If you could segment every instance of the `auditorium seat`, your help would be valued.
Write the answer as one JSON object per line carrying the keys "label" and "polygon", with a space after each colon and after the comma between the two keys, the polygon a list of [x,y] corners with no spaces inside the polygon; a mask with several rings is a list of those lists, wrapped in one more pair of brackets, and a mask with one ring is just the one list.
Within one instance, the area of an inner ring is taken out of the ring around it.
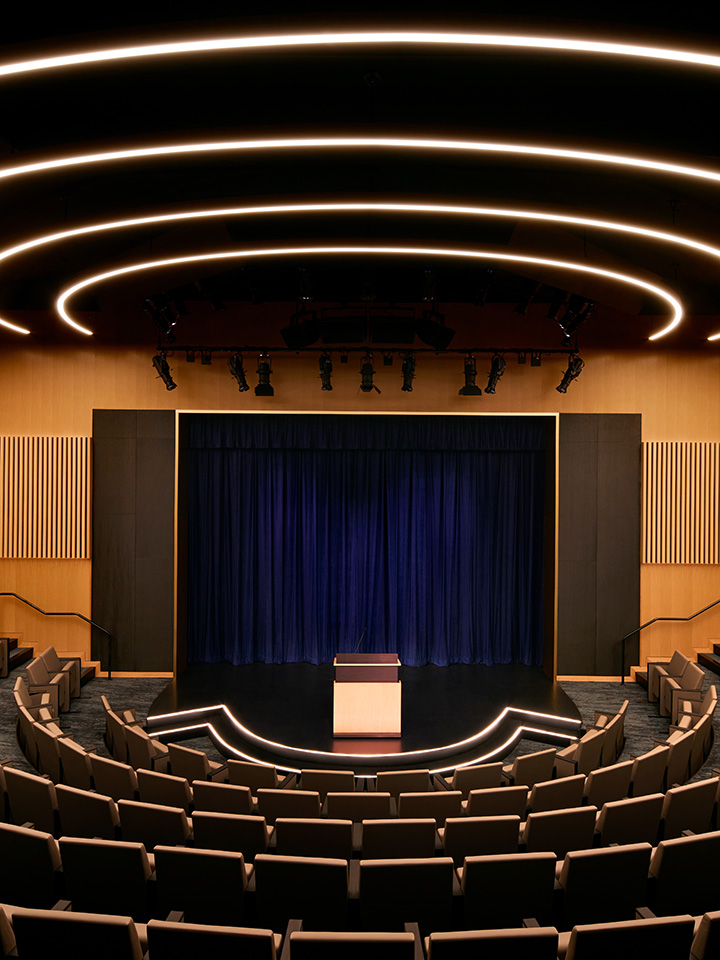
{"label": "auditorium seat", "polygon": [[133,709],[126,709],[118,711],[112,709],[107,698],[101,694],[101,701],[106,721],[104,740],[106,746],[113,758],[121,762],[127,762],[127,750],[124,732],[124,726],[128,724],[138,724]]}
{"label": "auditorium seat", "polygon": [[630,797],[637,797],[649,795],[664,791],[665,787],[665,778],[669,753],[669,746],[660,746],[634,759],[631,776],[631,786]]}
{"label": "auditorium seat", "polygon": [[152,870],[145,848],[142,843],[136,842],[60,837],[59,844],[66,895],[71,902],[73,910],[92,913],[112,913],[130,916],[137,922],[145,922],[149,919],[151,905],[148,886]]}
{"label": "auditorium seat", "polygon": [[432,791],[434,792],[400,793],[398,800],[398,818],[434,818],[439,825],[443,824],[448,817],[459,817],[462,813],[462,793],[458,791]]}
{"label": "auditorium seat", "polygon": [[633,761],[629,760],[592,771],[586,778],[583,793],[586,803],[601,808],[607,802],[624,799],[629,796],[633,765]]}
{"label": "auditorium seat", "polygon": [[12,767],[12,761],[4,762],[0,761],[0,822],[10,821],[10,816],[9,803],[5,773],[6,768]]}
{"label": "auditorium seat", "polygon": [[452,924],[454,887],[457,882],[452,859],[448,857],[398,859],[361,859],[359,867],[359,914],[362,927],[369,930],[402,930],[405,922],[418,923],[423,934],[450,929]]}
{"label": "auditorium seat", "polygon": [[58,743],[60,737],[64,736],[63,732],[54,724],[46,724],[35,722],[33,727],[38,751],[38,768],[39,772],[46,775],[55,783],[61,782],[62,778],[60,755],[60,751]]}
{"label": "auditorium seat", "polygon": [[625,744],[624,727],[625,718],[630,701],[626,699],[621,706],[617,713],[613,714],[596,710],[594,722],[596,727],[605,729],[607,734],[603,747],[601,762],[602,766],[614,764],[622,753]]}
{"label": "auditorium seat", "polygon": [[[343,932],[309,931],[292,929],[292,923],[288,928],[289,950],[287,956],[283,947],[283,954],[287,960],[363,960],[370,957],[374,960],[414,960],[417,956],[416,936],[410,931],[368,932]],[[422,944],[418,950],[422,955]],[[416,925],[405,924],[406,928]]]}
{"label": "auditorium seat", "polygon": [[61,737],[56,741],[59,751],[62,775],[62,783],[83,790],[89,790],[93,788],[92,775],[92,768],[89,754],[84,747],[67,737]]}
{"label": "auditorium seat", "polygon": [[656,746],[668,745],[669,749],[666,772],[666,787],[668,788],[685,783],[690,777],[690,762],[695,736],[695,729],[682,732],[678,731],[669,735],[666,741],[662,742],[656,741]]}
{"label": "auditorium seat", "polygon": [[402,792],[424,792],[432,789],[432,783],[429,770],[424,769],[420,770],[388,771],[378,772],[376,779],[376,791],[381,792],[389,792],[396,800]]}
{"label": "auditorium seat", "polygon": [[21,677],[17,677],[13,689],[13,693],[16,705],[25,707],[28,712],[34,720],[51,720],[58,715],[52,712],[51,703],[51,696],[47,693],[30,694],[27,686],[25,682]]}
{"label": "auditorium seat", "polygon": [[648,870],[652,849],[648,842],[595,849],[569,852],[563,862],[557,879],[562,890],[562,917],[557,925],[567,930],[578,924],[597,923],[634,919],[636,909],[645,905]]}
{"label": "auditorium seat", "polygon": [[503,927],[520,927],[525,919],[536,919],[541,925],[551,923],[555,877],[556,857],[552,852],[540,852],[468,857],[459,872],[462,891],[465,925],[467,929],[493,929]]}
{"label": "auditorium seat", "polygon": [[0,903],[31,907],[50,908],[63,894],[63,877],[58,843],[50,833],[15,825],[0,823]]}
{"label": "auditorium seat", "polygon": [[712,715],[717,707],[718,697],[716,684],[710,684],[704,695],[699,691],[687,691],[682,697],[678,698],[676,712],[673,718],[673,723],[677,723],[681,717],[686,716],[697,722],[703,716],[708,714]]}
{"label": "auditorium seat", "polygon": [[669,663],[648,663],[648,700],[654,702],[659,699],[660,689],[660,682],[663,677],[679,677],[682,673],[689,660],[681,651],[675,650]]}
{"label": "auditorium seat", "polygon": [[120,820],[117,806],[111,797],[65,785],[59,784],[56,788],[57,801],[62,835],[75,837],[94,838],[109,840],[120,839]]}
{"label": "auditorium seat", "polygon": [[353,793],[335,792],[328,792],[323,811],[329,817],[339,819],[349,819],[356,823],[366,819],[389,819],[397,813],[395,801],[388,792],[357,792]]}
{"label": "auditorium seat", "polygon": [[662,677],[660,681],[659,710],[661,716],[674,717],[676,713],[676,704],[683,698],[687,692],[701,692],[705,678],[705,674],[702,668],[695,663],[688,661],[679,677]]}
{"label": "auditorium seat", "polygon": [[[38,750],[35,732],[36,722],[25,707],[19,706],[18,710],[17,733],[19,743],[27,760],[33,768],[38,769]],[[57,728],[58,732],[62,732],[58,726]]]}
{"label": "auditorium seat", "polygon": [[704,913],[699,923],[697,923],[690,954],[690,960],[710,960],[720,955],[720,910]]}
{"label": "auditorium seat", "polygon": [[195,810],[201,810],[240,814],[251,814],[255,812],[252,794],[250,788],[246,786],[240,786],[223,783],[217,783],[205,780],[196,780],[191,783]]}
{"label": "auditorium seat", "polygon": [[408,819],[370,820],[362,822],[361,843],[362,859],[373,859],[406,858],[411,857],[431,857],[435,854],[437,833],[435,820],[430,817],[420,819]]}
{"label": "auditorium seat", "polygon": [[686,829],[696,833],[706,832],[711,828],[717,793],[720,780],[716,777],[670,789],[666,792],[661,811],[660,835],[664,840],[679,837]]}
{"label": "auditorium seat", "polygon": [[470,790],[497,787],[502,785],[502,770],[503,766],[501,762],[455,768],[452,777],[449,781],[435,773],[435,779],[444,789],[462,791],[463,799],[467,800]]}
{"label": "auditorium seat", "polygon": [[158,803],[175,807],[180,807],[189,814],[193,803],[193,793],[188,782],[185,778],[148,770],[140,769],[137,773],[138,792],[140,801],[148,803]]}
{"label": "auditorium seat", "polygon": [[289,919],[302,918],[308,928],[333,930],[344,929],[347,920],[348,898],[348,862],[343,859],[308,857],[298,857],[258,854],[255,859],[256,910],[258,923],[277,932],[284,931]]}
{"label": "auditorium seat", "polygon": [[497,957],[503,960],[556,960],[558,952],[558,933],[555,927],[529,927],[514,929],[497,929],[444,932],[432,933],[426,940],[426,950],[427,960],[465,960],[469,957]]}
{"label": "auditorium seat", "polygon": [[720,830],[709,833],[660,841],[652,857],[649,872],[653,880],[649,887],[650,895],[648,905],[656,914],[667,916],[680,912],[688,912],[696,916],[715,909],[720,902],[720,872],[717,867],[720,860]]}
{"label": "auditorium seat", "polygon": [[5,777],[12,820],[17,824],[30,822],[39,830],[57,836],[59,832],[58,808],[55,787],[51,780],[6,766]]}
{"label": "auditorium seat", "polygon": [[[690,777],[694,776],[700,769],[707,759],[712,748],[714,736],[713,719],[713,713],[708,713],[700,717],[692,728],[695,735],[693,741],[690,759]],[[687,719],[687,715],[683,715],[683,719]]]}
{"label": "auditorium seat", "polygon": [[324,802],[328,792],[353,792],[355,788],[355,773],[350,770],[320,770],[302,769],[300,776],[300,785],[303,790],[316,791],[320,794],[321,802]]}
{"label": "auditorium seat", "polygon": [[48,693],[50,695],[52,712],[56,716],[61,712],[67,712],[70,708],[69,677],[64,673],[59,673],[51,676],[45,663],[40,657],[36,657],[26,668],[28,687],[30,694]]}
{"label": "auditorium seat", "polygon": [[599,924],[578,925],[574,928],[569,937],[565,960],[599,960],[606,957],[615,960],[635,960],[639,957],[656,957],[665,960],[687,960],[693,936],[694,923],[691,916],[676,916],[664,918],[646,919]]}
{"label": "auditorium seat", "polygon": [[138,791],[138,781],[136,773],[130,765],[91,754],[90,759],[95,787],[100,793],[110,796],[117,802],[121,799],[130,800],[136,799]]}
{"label": "auditorium seat", "polygon": [[529,789],[525,784],[511,787],[492,788],[470,791],[467,802],[463,804],[466,816],[494,816],[517,815],[525,819]]}
{"label": "auditorium seat", "polygon": [[262,929],[199,924],[169,921],[151,920],[147,926],[149,957],[153,960],[195,960],[205,957],[215,960],[229,960],[236,957],[245,960],[278,960],[283,934],[274,934],[270,929]]}
{"label": "auditorium seat", "polygon": [[228,759],[227,764],[230,784],[249,787],[254,797],[259,789],[276,789],[294,786],[297,778],[295,774],[281,775],[274,766],[251,762]]}
{"label": "auditorium seat", "polygon": [[576,807],[581,806],[586,777],[582,773],[575,776],[560,777],[559,779],[536,783],[529,794],[527,805],[528,812],[537,812]]}
{"label": "auditorium seat", "polygon": [[518,851],[519,832],[521,820],[519,816],[500,816],[498,817],[470,817],[448,818],[445,822],[445,827],[438,830],[445,854],[453,858],[456,867],[461,867],[465,857],[497,854],[514,853]]}
{"label": "auditorium seat", "polygon": [[278,818],[275,822],[275,843],[276,851],[279,855],[296,856],[311,856],[351,860],[353,852],[353,823],[349,820]]}
{"label": "auditorium seat", "polygon": [[145,731],[138,725],[127,724],[124,728],[124,732],[127,748],[129,764],[136,770],[141,769],[154,770],[163,773],[168,772],[168,747],[159,741],[151,739]]}
{"label": "auditorium seat", "polygon": [[504,765],[502,769],[503,778],[511,785],[524,785],[530,788],[537,782],[546,781],[552,778],[556,752],[554,748],[544,750],[516,757],[512,764]]}
{"label": "auditorium seat", "polygon": [[54,675],[62,673],[66,673],[68,677],[69,693],[71,698],[76,698],[80,696],[81,692],[81,659],[77,657],[59,657],[53,645],[46,648],[40,655],[46,665],[50,675]]}
{"label": "auditorium seat", "polygon": [[18,956],[24,960],[47,960],[51,958],[78,958],[101,957],[105,960],[143,960],[143,951],[135,924],[131,918],[126,916],[103,915],[55,910],[20,909],[12,911],[12,925],[17,944]]}
{"label": "auditorium seat", "polygon": [[245,912],[245,894],[252,867],[246,864],[242,852],[222,851],[159,845],[154,849],[154,860],[157,882],[157,899],[161,914],[166,915],[171,911],[182,911],[187,922],[233,926],[242,926]]}
{"label": "auditorium seat", "polygon": [[599,844],[604,847],[615,843],[621,844],[647,842],[653,845],[657,842],[661,813],[664,797],[661,793],[619,801],[612,801],[604,804],[597,819],[596,828]]}
{"label": "auditorium seat", "polygon": [[552,851],[560,860],[570,851],[592,847],[597,808],[590,806],[572,809],[534,813],[529,813],[520,837],[528,852]]}
{"label": "auditorium seat", "polygon": [[0,905],[0,958],[6,958],[17,955],[15,937],[9,914],[11,908]]}
{"label": "auditorium seat", "polygon": [[168,744],[170,768],[168,771],[174,775],[185,777],[190,783],[194,780],[210,780],[228,782],[228,766],[210,760],[203,751],[180,746],[174,743]]}
{"label": "auditorium seat", "polygon": [[555,769],[557,777],[564,777],[579,774],[587,775],[593,770],[601,766],[603,747],[608,733],[604,728],[588,730],[580,740],[558,752],[555,761]]}
{"label": "auditorium seat", "polygon": [[243,852],[246,861],[252,862],[257,854],[265,852],[275,829],[268,826],[264,817],[251,815],[240,815],[200,811],[194,813],[192,818],[194,843],[197,848]]}
{"label": "auditorium seat", "polygon": [[264,816],[269,824],[274,824],[276,817],[292,817],[303,818],[320,817],[321,813],[320,797],[318,791],[267,789],[260,788],[257,792],[257,811],[259,815]]}
{"label": "auditorium seat", "polygon": [[185,845],[191,836],[191,825],[183,808],[126,800],[119,800],[118,805],[123,840],[141,843],[149,850],[159,844],[168,846]]}

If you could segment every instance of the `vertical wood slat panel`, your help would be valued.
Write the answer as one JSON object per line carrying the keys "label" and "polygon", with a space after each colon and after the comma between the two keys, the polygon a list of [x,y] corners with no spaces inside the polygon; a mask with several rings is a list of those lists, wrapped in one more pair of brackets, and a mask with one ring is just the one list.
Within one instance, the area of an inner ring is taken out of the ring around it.
{"label": "vertical wood slat panel", "polygon": [[10,559],[84,559],[89,558],[91,437],[0,437],[0,490],[2,494],[0,513],[0,557]]}
{"label": "vertical wood slat panel", "polygon": [[718,564],[720,560],[720,443],[686,443],[646,442],[643,446],[643,563]]}

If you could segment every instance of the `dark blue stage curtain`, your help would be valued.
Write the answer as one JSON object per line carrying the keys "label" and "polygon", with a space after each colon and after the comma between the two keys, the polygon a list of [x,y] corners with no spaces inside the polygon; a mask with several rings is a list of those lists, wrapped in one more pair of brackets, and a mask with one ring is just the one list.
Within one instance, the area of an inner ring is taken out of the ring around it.
{"label": "dark blue stage curtain", "polygon": [[414,664],[542,662],[543,590],[544,421],[539,418],[491,418],[464,416],[188,415],[188,652],[190,662],[329,662],[337,652],[352,652],[362,637],[361,652],[398,651],[403,664]]}

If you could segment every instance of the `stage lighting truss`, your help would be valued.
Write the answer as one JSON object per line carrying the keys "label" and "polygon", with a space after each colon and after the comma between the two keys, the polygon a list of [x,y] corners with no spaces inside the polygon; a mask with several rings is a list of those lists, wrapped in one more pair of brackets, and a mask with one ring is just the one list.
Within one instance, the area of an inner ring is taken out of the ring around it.
{"label": "stage lighting truss", "polygon": [[[426,213],[432,215],[504,217],[554,223],[564,223],[620,232],[687,247],[720,260],[720,249],[685,237],[631,224],[529,210],[416,203],[368,203],[357,201],[323,204],[290,204],[274,206],[240,207],[187,211],[180,213],[167,213],[146,217],[92,224],[70,230],[34,238],[0,251],[0,262],[41,246],[86,235],[151,224],[217,217],[240,216],[260,216],[282,214],[349,211],[407,213]],[[683,314],[675,310],[671,321],[665,328],[650,335],[649,340],[659,339],[677,326]],[[93,332],[66,315],[61,318],[79,332],[90,336]],[[552,303],[547,315],[555,320],[563,301]],[[0,324],[22,333],[30,332],[1,318]],[[494,271],[494,267],[486,267],[481,285],[485,284],[485,295],[488,279]],[[429,320],[441,321],[440,315],[430,312]],[[310,314],[299,312],[298,319],[312,318]],[[211,299],[217,309],[225,305]],[[285,331],[290,332],[293,328],[293,322]],[[478,296],[485,296],[481,289]]]}
{"label": "stage lighting truss", "polygon": [[411,353],[406,353],[402,359],[402,378],[403,382],[401,390],[405,392],[412,392],[413,388],[412,383],[415,378],[415,373],[416,361],[415,356]]}
{"label": "stage lighting truss", "polygon": [[167,358],[165,353],[161,353],[153,357],[152,363],[158,375],[158,378],[162,380],[168,391],[176,389],[177,385],[173,380]]}
{"label": "stage lighting truss", "polygon": [[485,394],[495,394],[498,382],[504,373],[506,368],[506,361],[500,354],[496,354],[492,357],[491,368],[488,379],[488,383],[485,389]]}
{"label": "stage lighting truss", "polygon": [[571,382],[578,378],[584,367],[584,363],[578,354],[572,354],[569,358],[568,366],[563,375],[561,382],[555,389],[559,392],[565,394]]}
{"label": "stage lighting truss", "polygon": [[330,353],[322,353],[319,359],[319,365],[321,384],[321,390],[326,391],[330,391],[333,389],[332,384],[332,375],[333,367],[331,355]]}

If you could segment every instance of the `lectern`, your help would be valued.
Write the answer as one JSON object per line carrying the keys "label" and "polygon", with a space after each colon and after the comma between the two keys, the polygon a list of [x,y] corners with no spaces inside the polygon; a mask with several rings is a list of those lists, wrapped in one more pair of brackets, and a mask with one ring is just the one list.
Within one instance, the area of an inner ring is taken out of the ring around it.
{"label": "lectern", "polygon": [[396,653],[350,654],[338,654],[334,660],[335,673],[333,705],[333,737],[401,737],[401,682],[398,678],[399,659]]}

